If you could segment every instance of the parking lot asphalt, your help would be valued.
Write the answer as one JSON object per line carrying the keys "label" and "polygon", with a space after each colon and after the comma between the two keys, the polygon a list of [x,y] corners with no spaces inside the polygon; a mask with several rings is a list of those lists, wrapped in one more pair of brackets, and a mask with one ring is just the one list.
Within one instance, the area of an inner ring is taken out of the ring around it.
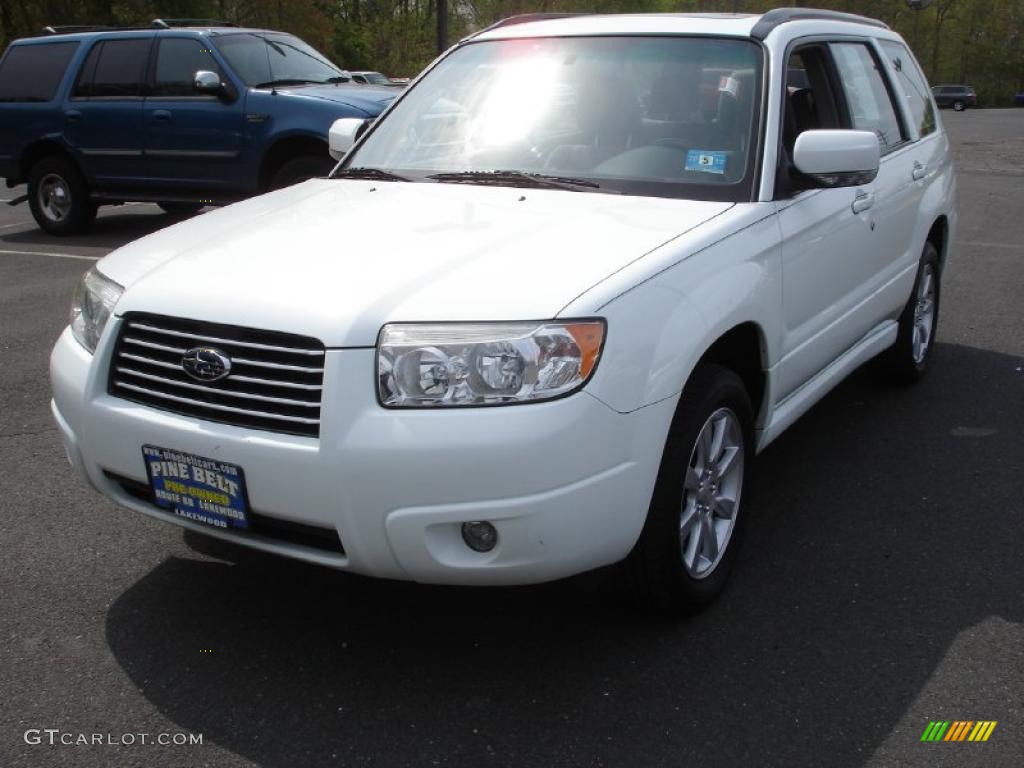
{"label": "parking lot asphalt", "polygon": [[[229,547],[117,508],[78,482],[67,465],[49,414],[48,354],[64,323],[71,292],[89,260],[172,221],[149,204],[103,210],[92,234],[70,239],[51,238],[36,229],[25,206],[0,208],[0,766],[693,766],[1018,766],[1024,763],[1024,313],[1024,110],[943,112],[957,151],[961,223],[944,289],[933,371],[916,388],[890,389],[869,365],[841,385],[761,456],[745,511],[751,518],[740,564],[724,597],[699,616],[671,625],[646,618],[619,600],[601,573],[538,587],[495,590],[443,588],[375,581]],[[53,729],[120,741],[125,734],[202,734],[202,745],[27,745],[28,729]],[[987,743],[922,743],[919,738],[930,720],[996,720],[998,724]]]}

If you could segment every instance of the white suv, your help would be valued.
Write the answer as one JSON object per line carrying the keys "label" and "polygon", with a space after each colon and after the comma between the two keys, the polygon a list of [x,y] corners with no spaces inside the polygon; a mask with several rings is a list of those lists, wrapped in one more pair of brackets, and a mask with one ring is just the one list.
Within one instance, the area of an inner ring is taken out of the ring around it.
{"label": "white suv", "polygon": [[252,547],[363,574],[433,583],[492,585],[542,582],[617,562],[652,603],[673,609],[702,605],[723,588],[749,510],[741,498],[752,459],[844,376],[882,352],[894,377],[909,382],[925,373],[935,332],[941,277],[955,233],[954,180],[949,144],[921,71],[901,38],[876,21],[836,13],[789,9],[754,15],[623,15],[509,19],[463,41],[433,64],[374,125],[341,120],[331,128],[332,152],[344,158],[329,178],[310,181],[180,223],[113,252],[86,274],[52,358],[53,409],[71,463],[92,486],[129,509]]}

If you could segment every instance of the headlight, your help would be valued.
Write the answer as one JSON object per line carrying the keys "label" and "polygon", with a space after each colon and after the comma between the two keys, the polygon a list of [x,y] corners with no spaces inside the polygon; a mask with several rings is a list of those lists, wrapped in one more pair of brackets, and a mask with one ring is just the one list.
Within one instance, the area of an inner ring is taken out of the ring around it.
{"label": "headlight", "polygon": [[562,322],[419,324],[391,324],[384,326],[380,334],[377,353],[379,398],[383,405],[393,407],[428,407],[498,405],[546,400],[569,394],[586,383],[596,367],[604,341],[605,324],[602,319]]}
{"label": "headlight", "polygon": [[95,351],[97,344],[115,305],[123,292],[124,288],[103,275],[94,267],[85,273],[74,295],[70,312],[70,324],[74,337],[91,353]]}

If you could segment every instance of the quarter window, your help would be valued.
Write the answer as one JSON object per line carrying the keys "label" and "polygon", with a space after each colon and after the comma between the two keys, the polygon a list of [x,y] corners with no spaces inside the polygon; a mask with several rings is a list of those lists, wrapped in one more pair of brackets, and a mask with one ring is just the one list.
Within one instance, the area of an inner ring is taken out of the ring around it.
{"label": "quarter window", "polygon": [[923,75],[911,54],[902,44],[892,41],[879,40],[879,42],[894,71],[898,91],[905,98],[911,115],[921,137],[931,134],[936,128],[935,110],[928,87]]}
{"label": "quarter window", "polygon": [[184,38],[168,38],[160,41],[156,65],[155,96],[175,96],[204,97],[204,95],[196,92],[193,85],[194,76],[197,71],[204,70],[220,73],[220,69],[212,55],[208,46],[197,40]]}
{"label": "quarter window", "polygon": [[53,98],[66,70],[69,61],[78,47],[79,42],[55,43],[11,46],[0,64],[0,102],[46,102]]}
{"label": "quarter window", "polygon": [[837,66],[850,115],[851,127],[856,129],[874,131],[878,137],[882,154],[886,154],[905,140],[892,100],[877,62],[866,45],[858,43],[837,43],[830,46]]}

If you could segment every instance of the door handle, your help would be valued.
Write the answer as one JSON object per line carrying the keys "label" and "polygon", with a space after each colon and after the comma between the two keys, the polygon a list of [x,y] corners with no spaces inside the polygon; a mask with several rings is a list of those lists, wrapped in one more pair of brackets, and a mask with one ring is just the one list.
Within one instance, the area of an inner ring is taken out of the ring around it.
{"label": "door handle", "polygon": [[915,181],[920,180],[924,178],[927,172],[927,167],[919,162],[915,161],[913,165],[912,172],[912,177]]}
{"label": "door handle", "polygon": [[68,122],[76,122],[81,118],[82,114],[79,110],[72,109],[64,112],[65,116]]}
{"label": "door handle", "polygon": [[157,121],[170,121],[172,116],[171,112],[167,110],[155,110],[152,114],[152,118]]}
{"label": "door handle", "polygon": [[867,210],[871,208],[875,201],[875,194],[873,193],[858,192],[855,197],[851,207],[853,212],[857,214]]}

